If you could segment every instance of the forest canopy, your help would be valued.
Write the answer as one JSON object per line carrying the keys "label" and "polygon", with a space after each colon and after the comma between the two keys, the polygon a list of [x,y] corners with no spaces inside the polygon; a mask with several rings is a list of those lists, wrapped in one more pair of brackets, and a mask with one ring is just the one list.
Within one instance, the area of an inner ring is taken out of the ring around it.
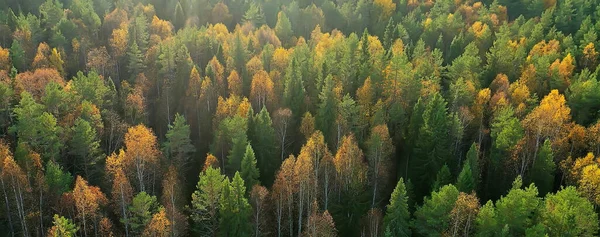
{"label": "forest canopy", "polygon": [[3,236],[323,236],[595,236],[599,234],[600,187],[600,2],[593,0],[195,0],[0,0],[0,183],[1,187],[0,228]]}

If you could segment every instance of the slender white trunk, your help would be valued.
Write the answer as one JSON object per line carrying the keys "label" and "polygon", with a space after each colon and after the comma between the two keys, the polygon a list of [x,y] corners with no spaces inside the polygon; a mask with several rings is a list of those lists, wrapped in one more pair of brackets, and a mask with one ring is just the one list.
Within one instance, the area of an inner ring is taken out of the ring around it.
{"label": "slender white trunk", "polygon": [[329,197],[329,172],[325,171],[324,184],[324,209],[326,210],[328,209]]}
{"label": "slender white trunk", "polygon": [[84,231],[84,236],[87,236],[87,230],[86,221],[85,208],[82,208],[83,223],[84,229],[83,227]]}
{"label": "slender white trunk", "polygon": [[288,200],[288,217],[289,231],[290,235],[288,236],[292,237],[293,235],[293,216],[292,218],[293,212],[292,208],[293,204],[293,197],[291,193],[288,193],[287,202]]}
{"label": "slender white trunk", "polygon": [[282,233],[281,232],[281,227],[283,208],[282,210],[283,201],[281,196],[279,194],[276,203],[276,213],[277,229],[278,237],[281,237]]}
{"label": "slender white trunk", "polygon": [[300,184],[299,196],[298,207],[298,236],[301,236],[302,226],[302,220],[304,205],[304,200],[303,202],[304,196],[304,189],[303,184]]}
{"label": "slender white trunk", "polygon": [[124,194],[123,189],[123,184],[120,184],[121,202],[121,206],[123,218],[125,223],[124,222],[126,233],[126,237],[129,237],[128,224],[128,220],[126,211],[125,206]]}
{"label": "slender white trunk", "polygon": [[145,191],[144,180],[144,163],[142,159],[138,156],[135,161],[136,167],[136,171],[137,177],[139,184],[140,191]]}
{"label": "slender white trunk", "polygon": [[11,235],[14,236],[14,229],[12,221],[11,213],[8,195],[7,196],[6,188],[4,183],[4,179],[0,178],[0,182],[2,187],[2,189],[4,196],[6,206],[7,216],[9,224],[10,230]]}

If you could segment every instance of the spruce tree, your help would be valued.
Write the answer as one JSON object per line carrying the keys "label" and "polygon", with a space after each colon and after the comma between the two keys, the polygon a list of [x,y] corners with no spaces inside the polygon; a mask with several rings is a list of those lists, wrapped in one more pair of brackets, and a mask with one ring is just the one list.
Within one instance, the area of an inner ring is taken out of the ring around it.
{"label": "spruce tree", "polygon": [[190,217],[192,221],[192,229],[195,234],[203,236],[215,236],[218,228],[218,219],[220,201],[222,196],[223,187],[225,179],[225,175],[222,175],[219,168],[214,168],[210,166],[200,173],[198,182],[196,186],[196,189],[192,195],[191,208],[191,212]]}
{"label": "spruce tree", "polygon": [[77,173],[86,175],[85,176],[88,180],[92,180],[97,175],[97,171],[96,163],[101,159],[100,143],[97,137],[95,129],[90,124],[88,121],[78,118],[75,122],[74,126],[71,129],[73,136],[69,144],[69,154],[74,157]]}
{"label": "spruce tree", "polygon": [[432,187],[432,191],[436,191],[440,188],[448,184],[452,183],[452,177],[449,169],[447,165],[444,165],[439,171],[436,176],[436,179]]}
{"label": "spruce tree", "polygon": [[479,148],[477,144],[473,143],[467,153],[465,162],[469,162],[471,171],[475,184],[474,188],[476,191],[479,186],[481,171],[478,155],[479,153]]}
{"label": "spruce tree", "polygon": [[398,182],[394,190],[390,199],[390,203],[387,207],[386,214],[384,218],[384,228],[386,228],[386,232],[389,231],[391,232],[392,236],[411,236],[410,223],[410,213],[408,209],[408,200],[407,191],[402,177]]}
{"label": "spruce tree", "polygon": [[169,129],[166,135],[167,140],[163,146],[165,153],[171,160],[171,162],[175,163],[179,168],[184,168],[190,160],[190,156],[195,152],[195,147],[191,144],[190,133],[190,126],[186,124],[186,120],[182,115],[176,114],[175,119],[172,125],[169,125]]}
{"label": "spruce tree", "polygon": [[[428,99],[428,101],[421,116],[422,120],[422,124],[418,130],[419,135],[415,141],[415,147],[413,148],[411,165],[413,178],[412,179],[415,183],[417,198],[425,196],[429,192],[428,188],[435,182],[430,174],[431,170],[438,170],[446,163],[450,162],[447,154],[451,154],[450,147],[450,140],[448,134],[448,115],[445,101],[438,92]],[[419,114],[413,114],[413,116],[419,116]]]}
{"label": "spruce tree", "polygon": [[302,78],[302,74],[300,70],[300,66],[297,59],[294,56],[291,60],[287,69],[285,80],[283,99],[284,105],[292,110],[292,115],[297,119],[303,114],[304,114],[302,110],[303,106],[304,96],[304,88]]}
{"label": "spruce tree", "polygon": [[333,140],[332,137],[334,137],[335,127],[336,115],[337,101],[335,95],[332,75],[328,75],[325,80],[323,88],[319,96],[320,102],[318,106],[317,114],[316,119],[316,125],[318,130],[322,131],[326,141],[331,144]]}
{"label": "spruce tree", "polygon": [[252,122],[249,126],[249,132],[252,131],[249,137],[252,142],[252,146],[254,149],[258,166],[261,176],[260,180],[263,185],[270,186],[273,181],[275,173],[277,170],[281,161],[278,156],[277,151],[278,148],[276,144],[275,131],[273,127],[271,118],[267,110],[264,106],[259,113],[255,115]]}
{"label": "spruce tree", "polygon": [[10,50],[10,55],[13,66],[20,72],[26,71],[27,70],[29,66],[27,62],[26,54],[21,44],[18,40],[13,40]]}
{"label": "spruce tree", "polygon": [[130,77],[134,78],[135,77],[145,69],[144,60],[144,56],[138,45],[137,41],[133,41],[133,42],[129,48],[127,53],[128,59],[128,72],[130,73]]}
{"label": "spruce tree", "polygon": [[475,181],[473,176],[471,167],[470,162],[471,161],[467,160],[464,165],[462,170],[458,177],[457,183],[457,187],[459,191],[467,193],[471,193],[475,188]]}
{"label": "spruce tree", "polygon": [[249,143],[246,147],[245,153],[241,163],[241,169],[240,174],[246,185],[246,190],[250,191],[253,186],[260,183],[258,180],[260,176],[260,173],[257,167],[257,162],[254,151],[251,145]]}
{"label": "spruce tree", "polygon": [[227,164],[228,172],[230,175],[240,170],[242,161],[248,141],[246,130],[247,130],[247,119],[237,115],[232,118],[227,118],[221,123],[225,123],[226,130],[231,134],[226,134],[230,139],[230,147]]}
{"label": "spruce tree", "polygon": [[554,183],[554,179],[555,165],[553,158],[553,154],[550,142],[546,140],[538,153],[533,165],[531,172],[531,180],[538,188],[540,195],[544,195],[552,191]]}
{"label": "spruce tree", "polygon": [[220,203],[219,216],[220,227],[219,236],[225,237],[232,236],[249,237],[253,232],[250,218],[252,213],[252,209],[245,196],[246,190],[243,179],[237,171],[231,183],[227,178],[223,184],[223,195],[219,202]]}

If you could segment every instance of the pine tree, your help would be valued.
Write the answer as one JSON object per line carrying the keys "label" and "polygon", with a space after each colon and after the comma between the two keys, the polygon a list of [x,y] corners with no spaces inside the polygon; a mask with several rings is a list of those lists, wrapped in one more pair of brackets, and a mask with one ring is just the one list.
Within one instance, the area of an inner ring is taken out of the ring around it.
{"label": "pine tree", "polygon": [[249,94],[251,81],[247,78],[246,73],[246,69],[245,65],[248,57],[248,53],[243,43],[241,34],[236,34],[234,41],[233,48],[233,53],[232,57],[235,69],[240,75],[242,79],[242,88],[243,94]]}
{"label": "pine tree", "polygon": [[48,190],[56,196],[58,197],[64,193],[69,191],[74,179],[72,175],[67,171],[63,170],[61,166],[52,161],[47,161],[45,171],[45,181],[48,186]]}
{"label": "pine tree", "polygon": [[549,233],[556,233],[571,234],[575,236],[590,236],[597,234],[598,228],[597,213],[595,212],[592,204],[578,193],[575,187],[569,186],[559,191],[555,194],[547,194],[545,200],[545,204],[541,212],[541,222]]}
{"label": "pine tree", "polygon": [[398,38],[397,37],[397,32],[393,18],[390,18],[387,24],[384,32],[383,41],[383,45],[385,49],[389,52],[391,51],[390,49],[393,43],[394,39]]}
{"label": "pine tree", "polygon": [[524,189],[522,187],[523,182],[520,176],[518,176],[513,183],[513,187],[508,194],[504,196],[496,202],[496,220],[499,227],[508,227],[508,234],[511,236],[523,236],[528,229],[534,226],[539,215],[539,206],[541,202],[541,198],[538,197],[538,189],[532,184],[528,187]]}
{"label": "pine tree", "polygon": [[261,182],[263,185],[270,186],[273,182],[275,173],[277,170],[281,161],[278,156],[277,151],[278,148],[272,121],[268,111],[264,106],[259,113],[254,116],[251,130],[253,130],[249,136],[256,154],[257,163],[261,176]]}
{"label": "pine tree", "polygon": [[260,173],[257,167],[257,162],[254,151],[251,145],[249,143],[246,147],[245,153],[241,163],[240,175],[244,181],[246,185],[246,190],[250,191],[254,185],[256,185],[260,183],[258,180],[260,176]]}
{"label": "pine tree", "polygon": [[386,232],[389,230],[393,236],[411,236],[410,223],[410,213],[408,209],[408,198],[403,178],[401,178],[398,182],[394,190],[390,199],[390,203],[387,207],[386,212],[384,219],[384,228],[386,228]]}
{"label": "pine tree", "polygon": [[474,189],[477,190],[479,186],[481,173],[481,169],[479,159],[479,148],[477,144],[473,143],[467,153],[465,162],[469,162],[473,179],[475,183]]}
{"label": "pine tree", "polygon": [[276,34],[280,40],[281,40],[284,45],[289,45],[292,37],[293,37],[293,33],[291,23],[284,11],[280,11],[277,16],[277,22],[274,29]]}
{"label": "pine tree", "polygon": [[261,4],[255,3],[253,2],[245,13],[243,17],[245,21],[251,22],[254,26],[258,28],[264,24],[266,23],[264,17],[264,15]]}
{"label": "pine tree", "polygon": [[447,165],[445,164],[439,171],[436,176],[436,179],[432,187],[432,190],[435,191],[440,190],[438,189],[448,184],[452,183],[452,179],[450,171]]}
{"label": "pine tree", "polygon": [[[320,102],[318,106],[317,114],[316,119],[316,128],[324,133],[325,139],[328,143],[333,144],[332,141],[336,141],[334,132],[335,132],[334,126],[331,126],[335,123],[336,119],[337,98],[334,91],[334,84],[332,75],[328,75],[325,80],[325,82],[321,92],[319,96]],[[348,117],[343,119],[349,119]]]}
{"label": "pine tree", "polygon": [[173,124],[169,125],[169,129],[166,135],[167,140],[163,146],[166,154],[171,160],[177,166],[178,170],[185,170],[190,160],[191,155],[195,152],[195,147],[191,144],[190,133],[190,126],[187,124],[185,119],[182,115],[176,114]]}
{"label": "pine tree", "polygon": [[110,103],[107,103],[107,95],[109,95],[110,91],[109,85],[105,84],[106,81],[97,73],[94,71],[90,71],[87,75],[81,72],[78,72],[76,77],[73,78],[71,82],[72,83],[72,87],[77,94],[81,96],[83,100],[86,100],[101,108],[104,108],[104,105]]}
{"label": "pine tree", "polygon": [[219,214],[220,230],[219,236],[233,236],[248,237],[253,233],[250,218],[252,214],[252,210],[250,205],[245,197],[246,191],[244,182],[239,173],[237,171],[231,183],[227,178],[223,184],[223,195],[219,202],[220,204]]}
{"label": "pine tree", "polygon": [[415,187],[421,187],[416,189],[417,198],[421,197],[427,194],[429,190],[427,188],[433,184],[433,178],[430,174],[430,170],[439,170],[443,164],[448,163],[448,154],[451,154],[448,132],[449,124],[449,117],[447,112],[446,103],[438,92],[428,99],[422,114],[413,114],[412,116],[418,116],[423,120],[418,130],[418,137],[416,137],[415,146],[411,155],[412,160],[409,167],[414,167],[412,173],[412,180],[416,182]]}
{"label": "pine tree", "polygon": [[48,236],[70,237],[72,237],[77,236],[77,232],[79,229],[71,220],[62,216],[55,214],[53,218],[53,226],[50,228],[48,232]]}
{"label": "pine tree", "polygon": [[552,191],[553,187],[554,181],[555,164],[553,158],[553,154],[550,142],[549,140],[546,140],[538,153],[533,165],[531,172],[531,181],[537,185],[540,195],[544,195]]}
{"label": "pine tree", "polygon": [[418,207],[414,214],[415,218],[414,223],[414,227],[417,233],[423,236],[439,236],[450,227],[450,213],[454,207],[455,203],[459,195],[459,191],[452,184],[441,187],[439,191],[433,192],[430,197],[426,197],[421,207]]}
{"label": "pine tree", "polygon": [[292,110],[292,114],[296,119],[305,113],[302,112],[304,97],[304,88],[302,79],[302,75],[298,61],[294,56],[291,60],[287,69],[285,80],[283,99],[284,105]]}
{"label": "pine tree", "polygon": [[350,87],[353,92],[361,85],[363,84],[364,80],[370,76],[372,72],[372,63],[370,62],[371,56],[369,49],[369,37],[368,30],[365,28],[359,43],[360,45],[360,49],[358,57],[357,74],[355,79]]}
{"label": "pine tree", "polygon": [[45,160],[51,159],[54,160],[59,157],[60,151],[63,146],[59,138],[60,126],[57,125],[57,119],[51,114],[43,111],[44,106],[36,103],[33,97],[27,92],[22,92],[19,104],[14,110],[18,122],[12,126],[10,130],[16,132],[19,139],[19,143],[23,143],[28,145],[36,152],[42,155]]}
{"label": "pine tree", "polygon": [[130,42],[136,42],[141,52],[144,53],[148,48],[149,33],[148,32],[148,20],[145,15],[140,14],[140,15],[136,17],[131,21],[129,33],[130,37]]}
{"label": "pine tree", "polygon": [[196,189],[192,195],[191,210],[192,229],[194,233],[203,236],[215,236],[218,227],[219,204],[222,196],[223,186],[226,185],[225,176],[221,174],[221,170],[218,168],[209,167],[200,173],[198,182],[196,186]]}
{"label": "pine tree", "polygon": [[136,76],[140,73],[142,73],[146,66],[145,67],[144,60],[144,56],[138,45],[139,44],[135,41],[134,41],[129,48],[128,53],[127,51],[128,61],[128,70],[132,78]]}
{"label": "pine tree", "polygon": [[229,152],[227,166],[228,173],[234,173],[240,170],[242,161],[248,141],[246,132],[247,128],[247,123],[246,118],[237,115],[233,117],[235,118],[225,120],[226,125],[228,128],[230,139],[231,148]]}
{"label": "pine tree", "polygon": [[69,154],[71,154],[76,162],[75,166],[80,174],[84,174],[88,180],[95,180],[98,170],[95,164],[100,160],[101,154],[100,147],[100,143],[98,140],[95,129],[86,121],[80,118],[78,118],[72,128],[73,137],[70,142],[69,150]]}
{"label": "pine tree", "polygon": [[144,231],[145,227],[151,219],[153,214],[158,210],[158,205],[156,196],[151,196],[146,193],[142,191],[136,195],[133,199],[132,204],[128,207],[131,216],[128,220],[134,234],[140,234]]}
{"label": "pine tree", "polygon": [[471,193],[475,188],[475,181],[473,176],[471,167],[470,162],[471,161],[467,160],[464,165],[462,170],[459,175],[458,178],[456,186],[459,191],[467,193]]}
{"label": "pine tree", "polygon": [[20,72],[25,71],[28,69],[28,64],[26,56],[26,53],[21,44],[18,40],[13,40],[10,50],[10,55],[13,66]]}

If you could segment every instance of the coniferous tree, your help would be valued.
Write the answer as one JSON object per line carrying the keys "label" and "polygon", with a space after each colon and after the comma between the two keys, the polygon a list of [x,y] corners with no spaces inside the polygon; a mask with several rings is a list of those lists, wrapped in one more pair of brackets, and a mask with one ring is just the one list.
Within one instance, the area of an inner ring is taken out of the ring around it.
{"label": "coniferous tree", "polygon": [[200,173],[198,182],[196,186],[196,189],[192,195],[191,208],[191,214],[190,216],[193,224],[192,229],[195,234],[206,236],[213,236],[217,234],[219,217],[220,203],[223,191],[223,186],[229,182],[224,182],[225,176],[221,174],[220,168],[215,168],[208,166],[205,170]]}
{"label": "coniferous tree", "polygon": [[12,44],[10,49],[10,53],[12,64],[18,71],[24,71],[28,69],[29,65],[27,65],[28,61],[26,57],[26,53],[22,46],[20,42],[16,40],[14,40]]}
{"label": "coniferous tree", "polygon": [[450,214],[459,195],[459,191],[452,184],[441,187],[439,191],[433,192],[430,197],[426,197],[422,206],[417,208],[414,214],[415,218],[414,225],[416,232],[424,236],[435,235],[440,235],[450,227]]}
{"label": "coniferous tree", "polygon": [[432,187],[432,191],[436,191],[440,188],[448,184],[451,184],[452,182],[452,177],[449,169],[447,165],[444,165],[438,172],[436,176],[436,179]]}
{"label": "coniferous tree", "polygon": [[297,59],[293,57],[290,62],[285,75],[283,99],[284,105],[292,110],[292,115],[297,119],[303,114],[302,107],[303,109],[304,92],[304,88],[302,78],[302,74],[299,67]]}
{"label": "coniferous tree", "polygon": [[56,196],[59,196],[66,192],[68,192],[72,183],[74,179],[72,175],[67,171],[63,170],[61,166],[52,161],[47,161],[45,171],[45,181],[48,186],[48,190]]}
{"label": "coniferous tree", "polygon": [[510,235],[520,235],[525,234],[528,229],[533,228],[536,224],[535,220],[539,217],[539,205],[541,204],[541,200],[538,196],[538,189],[532,184],[524,189],[522,187],[523,183],[519,175],[513,183],[512,189],[504,196],[496,202],[496,220],[500,228],[508,226]]}
{"label": "coniferous tree", "polygon": [[259,170],[257,167],[257,162],[254,151],[251,145],[248,144],[241,162],[240,176],[242,177],[246,186],[246,190],[251,190],[253,186],[259,184],[259,180],[260,174]]}
{"label": "coniferous tree", "polygon": [[172,125],[169,125],[169,130],[166,135],[167,140],[163,146],[166,154],[177,167],[181,170],[185,170],[186,165],[189,164],[191,156],[195,151],[195,147],[191,144],[190,133],[190,126],[186,124],[186,120],[182,115],[176,114]]}
{"label": "coniferous tree", "polygon": [[138,44],[135,40],[130,46],[127,53],[128,59],[128,72],[130,73],[131,77],[135,77],[145,69],[144,58],[144,56],[138,45]]}
{"label": "coniferous tree", "polygon": [[393,18],[390,18],[388,21],[387,25],[386,25],[383,37],[383,45],[385,49],[389,51],[393,43],[394,39],[398,38],[397,37],[397,34],[396,25],[394,22]]}
{"label": "coniferous tree", "polygon": [[275,135],[275,130],[269,113],[264,106],[259,113],[254,116],[251,129],[249,127],[249,138],[252,143],[253,149],[256,155],[257,164],[260,171],[260,180],[263,185],[269,186],[273,182],[275,173],[278,168],[281,161],[278,157],[276,140]]}
{"label": "coniferous tree", "polygon": [[358,58],[357,73],[356,77],[352,84],[350,91],[355,91],[361,85],[363,81],[371,75],[372,71],[371,54],[369,50],[369,38],[368,30],[365,28],[359,43],[360,45],[360,49]]}
{"label": "coniferous tree", "polygon": [[443,164],[450,162],[447,155],[450,154],[450,143],[447,131],[449,127],[446,103],[442,97],[436,93],[430,98],[425,106],[422,114],[414,114],[412,115],[421,117],[422,122],[418,129],[420,135],[416,138],[415,145],[412,155],[412,160],[409,166],[414,167],[412,173],[413,180],[419,183],[415,186],[420,188],[416,189],[417,197],[421,197],[430,191],[426,188],[431,186],[434,181],[432,176],[429,174],[431,170],[439,170]]}
{"label": "coniferous tree", "polygon": [[232,181],[230,183],[227,178],[223,184],[223,188],[222,197],[219,202],[220,203],[219,216],[219,224],[220,230],[219,236],[249,236],[253,233],[250,218],[252,214],[252,209],[245,196],[246,192],[244,181],[238,172],[236,172]]}
{"label": "coniferous tree", "polygon": [[53,218],[53,225],[48,231],[48,236],[54,236],[69,237],[76,236],[77,232],[79,229],[71,220],[62,216],[55,214]]}
{"label": "coniferous tree", "polygon": [[408,198],[405,187],[403,177],[398,182],[394,190],[390,199],[390,203],[387,207],[386,212],[384,219],[384,228],[386,228],[386,232],[390,231],[393,236],[411,236],[410,223],[410,213],[408,209]]}
{"label": "coniferous tree", "polygon": [[246,119],[240,116],[236,116],[230,120],[227,120],[228,124],[229,130],[231,138],[231,148],[227,157],[228,160],[227,165],[229,173],[234,173],[240,170],[242,161],[246,148],[248,141],[245,128],[247,125],[243,126],[243,124],[247,124]]}
{"label": "coniferous tree", "polygon": [[549,140],[546,140],[540,149],[537,156],[532,168],[530,176],[531,176],[531,181],[537,185],[540,194],[543,195],[552,191],[554,182],[554,174],[555,166],[553,154],[551,146]]}
{"label": "coniferous tree", "polygon": [[293,36],[292,26],[290,21],[284,11],[280,11],[277,15],[277,22],[274,29],[277,35],[284,45],[289,45],[291,40]]}
{"label": "coniferous tree", "polygon": [[130,218],[128,219],[128,223],[131,227],[132,233],[136,234],[140,234],[144,231],[145,227],[152,218],[153,213],[155,213],[158,209],[158,205],[156,197],[148,195],[147,193],[142,191],[136,195],[133,199],[131,204],[128,209],[131,214]]}
{"label": "coniferous tree", "polygon": [[475,188],[476,183],[472,173],[472,169],[470,164],[470,160],[467,160],[464,165],[458,177],[458,179],[456,185],[457,189],[462,192],[468,193],[472,192]]}
{"label": "coniferous tree", "polygon": [[328,143],[332,144],[333,139],[335,130],[333,125],[336,119],[337,98],[336,98],[334,90],[333,77],[330,75],[328,75],[325,80],[323,88],[319,96],[320,101],[317,112],[316,121],[316,128],[324,133],[325,138]]}
{"label": "coniferous tree", "polygon": [[101,157],[100,144],[97,137],[95,129],[86,121],[80,118],[78,118],[72,128],[73,136],[70,142],[69,148],[69,152],[74,158],[74,162],[79,174],[84,174],[88,180],[96,177],[98,170],[96,166]]}
{"label": "coniferous tree", "polygon": [[579,236],[596,235],[598,230],[597,213],[593,211],[593,205],[579,194],[574,187],[570,186],[559,191],[555,194],[548,194],[545,198],[545,204],[541,212],[541,222],[549,233],[554,233],[571,234]]}
{"label": "coniferous tree", "polygon": [[481,173],[481,168],[479,158],[478,159],[479,153],[479,148],[477,144],[473,143],[467,153],[465,162],[469,162],[470,167],[472,176],[475,183],[474,189],[477,190],[479,186]]}

